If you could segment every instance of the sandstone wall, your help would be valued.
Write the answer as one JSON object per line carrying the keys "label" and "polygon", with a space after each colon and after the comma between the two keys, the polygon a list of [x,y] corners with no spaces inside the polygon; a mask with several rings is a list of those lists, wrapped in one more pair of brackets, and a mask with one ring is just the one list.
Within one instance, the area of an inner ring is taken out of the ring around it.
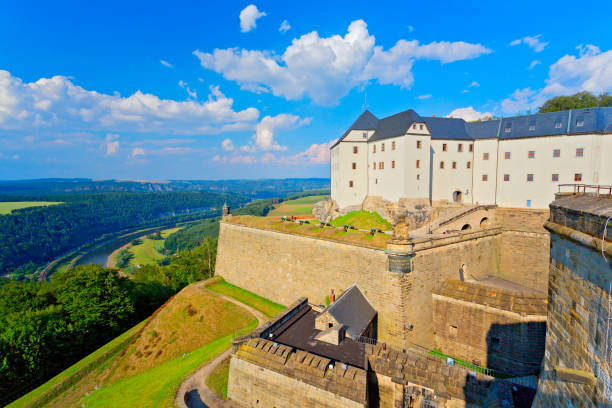
{"label": "sandstone wall", "polygon": [[410,283],[407,277],[387,272],[387,256],[383,250],[357,246],[290,234],[253,228],[221,222],[216,269],[216,273],[224,277],[227,281],[279,303],[287,305],[303,295],[312,303],[323,304],[331,289],[335,290],[336,296],[356,282],[378,312],[378,335],[380,339],[399,346],[404,330],[404,298]]}

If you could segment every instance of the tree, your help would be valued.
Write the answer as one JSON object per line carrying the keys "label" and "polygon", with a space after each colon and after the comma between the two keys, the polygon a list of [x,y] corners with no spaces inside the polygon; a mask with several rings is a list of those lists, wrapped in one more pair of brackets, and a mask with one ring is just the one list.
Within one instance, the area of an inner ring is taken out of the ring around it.
{"label": "tree", "polygon": [[539,113],[553,112],[572,109],[576,109],[598,107],[612,107],[612,96],[607,93],[602,93],[598,97],[587,91],[583,91],[567,96],[560,96],[554,97],[546,101],[538,110]]}

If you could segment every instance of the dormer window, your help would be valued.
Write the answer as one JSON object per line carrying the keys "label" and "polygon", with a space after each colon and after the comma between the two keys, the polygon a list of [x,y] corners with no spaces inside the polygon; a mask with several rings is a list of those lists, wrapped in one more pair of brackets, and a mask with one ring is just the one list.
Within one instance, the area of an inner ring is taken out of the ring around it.
{"label": "dormer window", "polygon": [[367,132],[363,132],[363,137],[362,135],[363,139],[367,139]]}
{"label": "dormer window", "polygon": [[535,120],[531,120],[529,123],[529,131],[535,131],[536,127]]}
{"label": "dormer window", "polygon": [[555,128],[557,129],[561,129],[562,127],[562,120],[559,118],[557,118],[555,122]]}
{"label": "dormer window", "polygon": [[420,130],[423,130],[424,129],[424,125],[422,124],[418,125],[420,126]]}
{"label": "dormer window", "polygon": [[416,130],[417,129],[417,125],[415,124],[412,125],[413,130]]}
{"label": "dormer window", "polygon": [[584,125],[584,118],[582,117],[578,117],[576,120],[576,127],[583,127]]}
{"label": "dormer window", "polygon": [[509,122],[505,124],[505,130],[504,128],[505,133],[510,133],[512,129],[511,123]]}

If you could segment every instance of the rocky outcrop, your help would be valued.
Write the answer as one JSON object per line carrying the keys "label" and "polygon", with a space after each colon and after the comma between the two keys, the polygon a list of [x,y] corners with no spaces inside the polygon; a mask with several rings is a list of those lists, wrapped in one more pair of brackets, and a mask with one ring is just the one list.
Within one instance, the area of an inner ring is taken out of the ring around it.
{"label": "rocky outcrop", "polygon": [[364,200],[361,206],[363,210],[376,212],[392,224],[395,225],[402,219],[410,230],[416,229],[431,221],[431,207],[428,199],[412,199],[402,198],[396,203],[385,200],[377,196],[367,196]]}

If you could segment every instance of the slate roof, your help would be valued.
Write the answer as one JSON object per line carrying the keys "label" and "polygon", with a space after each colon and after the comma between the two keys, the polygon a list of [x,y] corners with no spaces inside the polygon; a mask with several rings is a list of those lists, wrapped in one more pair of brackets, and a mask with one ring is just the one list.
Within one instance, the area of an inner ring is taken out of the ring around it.
{"label": "slate roof", "polygon": [[372,306],[356,284],[354,284],[341,294],[336,301],[326,308],[322,313],[330,313],[338,323],[347,326],[346,332],[351,339],[355,339],[360,336],[363,331],[370,323],[376,314],[376,310]]}
{"label": "slate roof", "polygon": [[569,134],[612,132],[612,107],[577,109],[565,111],[511,117],[486,121],[468,123],[458,118],[434,117],[424,117],[419,115],[411,109],[380,119],[376,118],[370,111],[364,111],[332,148],[344,139],[351,130],[376,130],[369,141],[376,141],[404,135],[414,122],[425,123],[430,130],[432,139],[459,140],[473,140],[489,138],[510,139]]}

